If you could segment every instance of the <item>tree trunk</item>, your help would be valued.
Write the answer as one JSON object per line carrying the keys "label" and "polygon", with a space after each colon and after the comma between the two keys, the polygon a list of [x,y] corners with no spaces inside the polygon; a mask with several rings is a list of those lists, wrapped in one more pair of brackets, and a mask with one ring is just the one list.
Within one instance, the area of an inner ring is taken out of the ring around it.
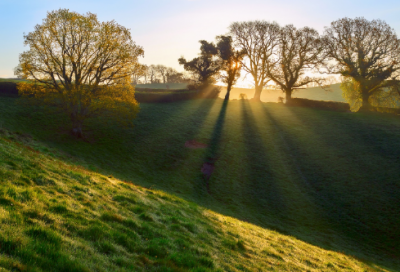
{"label": "tree trunk", "polygon": [[370,96],[368,92],[367,91],[363,91],[362,94],[362,104],[359,110],[360,111],[369,111],[371,110],[371,106],[369,102],[369,96]]}
{"label": "tree trunk", "polygon": [[287,90],[285,91],[286,99],[286,103],[290,103],[292,98],[292,90]]}
{"label": "tree trunk", "polygon": [[256,86],[255,89],[255,93],[253,99],[254,101],[258,101],[259,103],[261,94],[263,87],[264,86]]}
{"label": "tree trunk", "polygon": [[227,94],[226,92],[225,99],[223,100],[228,101],[229,100],[230,94],[230,93],[232,86],[229,82],[227,88]]}

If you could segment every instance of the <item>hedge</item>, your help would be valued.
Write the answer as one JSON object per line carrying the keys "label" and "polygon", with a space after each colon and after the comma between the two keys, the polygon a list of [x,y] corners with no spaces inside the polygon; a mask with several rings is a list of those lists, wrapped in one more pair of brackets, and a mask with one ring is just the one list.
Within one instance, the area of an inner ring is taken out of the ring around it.
{"label": "hedge", "polygon": [[0,96],[17,97],[18,97],[18,95],[17,84],[13,82],[0,82]]}
{"label": "hedge", "polygon": [[329,101],[313,100],[301,98],[292,98],[291,100],[286,102],[286,105],[289,106],[309,107],[312,108],[323,109],[342,112],[346,112],[350,111],[350,107],[348,103],[341,102]]}

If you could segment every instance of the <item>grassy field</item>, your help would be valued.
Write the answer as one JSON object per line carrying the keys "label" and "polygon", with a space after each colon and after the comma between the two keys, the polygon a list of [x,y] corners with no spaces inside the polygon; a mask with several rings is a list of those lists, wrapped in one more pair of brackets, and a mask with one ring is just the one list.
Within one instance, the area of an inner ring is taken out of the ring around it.
{"label": "grassy field", "polygon": [[[304,98],[316,100],[334,101],[341,102],[346,102],[342,96],[342,92],[340,88],[340,84],[332,84],[330,91],[326,91],[319,87],[315,87],[304,89],[297,90],[293,93],[293,97]],[[156,84],[139,84],[135,86],[138,88],[165,89],[167,84],[171,90],[178,89],[185,89],[187,84],[181,83],[162,84],[160,83]],[[277,102],[279,97],[285,97],[281,90],[267,89],[262,92],[261,97],[261,101],[266,102]],[[254,89],[244,88],[233,88],[231,91],[230,99],[239,99],[239,95],[242,93],[246,94],[249,99],[254,96]],[[221,87],[220,97],[224,99],[226,92],[226,87]]]}
{"label": "grassy field", "polygon": [[16,79],[12,79],[4,78],[0,78],[0,82],[13,82],[18,83],[22,81],[24,80]]}
{"label": "grassy field", "polygon": [[[342,92],[340,88],[340,84],[333,84],[328,92],[324,89],[317,87],[313,87],[294,91],[293,97],[303,98],[315,100],[334,101],[339,102],[346,102],[342,96]],[[265,89],[261,94],[261,101],[266,102],[278,102],[278,97],[285,97],[285,95],[282,91],[273,89]],[[249,99],[254,96],[254,89],[242,88],[233,88],[231,91],[230,99],[239,99],[239,95],[242,93],[246,94]],[[222,87],[220,97],[224,99],[226,92],[226,88]]]}
{"label": "grassy field", "polygon": [[374,266],[366,264],[344,254],[325,250],[308,244],[291,237],[225,216],[160,191],[151,190],[118,180],[111,176],[105,176],[78,166],[66,163],[63,159],[47,155],[38,150],[47,149],[25,135],[10,133],[2,128],[0,139],[0,220],[1,224],[0,237],[0,271],[211,271],[335,271],[339,270],[356,271],[373,271]]}
{"label": "grassy field", "polygon": [[[225,271],[264,271],[269,269],[279,271],[320,271],[325,270],[372,271],[377,270],[400,271],[400,231],[399,181],[400,121],[397,116],[369,114],[340,113],[302,108],[289,108],[279,104],[267,103],[260,104],[243,101],[200,100],[165,104],[141,104],[141,110],[133,128],[122,128],[113,124],[112,120],[98,119],[87,122],[86,141],[77,141],[68,134],[68,120],[64,115],[45,111],[41,108],[23,107],[12,98],[0,98],[0,126],[17,134],[8,135],[8,139],[21,139],[39,151],[40,155],[10,144],[3,138],[1,163],[3,193],[2,204],[5,228],[10,230],[20,222],[25,221],[20,231],[13,236],[2,228],[2,239],[10,245],[9,257],[3,257],[4,263],[8,265],[17,260],[27,265],[46,260],[42,255],[33,257],[23,251],[14,251],[14,240],[21,236],[20,245],[34,246],[40,239],[54,241],[60,253],[60,260],[72,252],[78,263],[93,270],[97,267],[116,271],[119,263],[139,267],[141,259],[151,261],[148,265],[156,271],[167,271],[157,267],[168,266],[174,271],[192,268],[178,260],[185,251],[180,252],[176,239],[181,239],[193,247],[192,267],[201,264],[205,270],[209,268]],[[112,237],[114,231],[129,228],[123,223],[130,218],[143,228],[143,224],[154,232],[150,238],[139,228],[134,230],[139,240],[132,253]],[[63,167],[55,169],[60,163],[70,170],[70,164],[83,166],[75,171],[84,176],[93,176],[94,183],[79,184],[79,178],[69,178]],[[165,245],[164,258],[158,261],[146,250],[154,239],[157,246]],[[206,181],[200,171],[204,162],[215,162],[215,169],[210,179]],[[96,224],[108,233],[99,235],[104,241],[90,240],[89,227]],[[185,149],[185,142],[192,139],[209,145],[204,149]],[[35,184],[36,174],[24,180],[24,169],[36,171],[40,181],[53,180],[48,184]],[[27,189],[36,194],[33,202],[16,202]],[[133,193],[134,204],[125,199],[122,205],[112,198],[116,195],[128,196],[128,192]],[[28,213],[37,201],[39,215],[25,223]],[[275,238],[277,248],[271,253],[263,249],[272,242],[265,237]],[[132,182],[140,187],[128,188],[116,179]],[[175,211],[182,219],[167,221]],[[254,228],[265,236],[258,236],[249,229]],[[16,201],[14,207],[4,208],[11,201]],[[225,218],[224,225],[212,217]],[[54,220],[47,223],[42,214]],[[191,223],[188,231],[182,222]],[[98,254],[92,260],[84,256]],[[85,201],[89,201],[93,206],[84,206]],[[123,261],[114,261],[120,254]],[[206,228],[200,220],[209,222]],[[176,236],[171,228],[178,228]],[[165,202],[162,197],[174,199]],[[9,211],[18,208],[15,214]]]}

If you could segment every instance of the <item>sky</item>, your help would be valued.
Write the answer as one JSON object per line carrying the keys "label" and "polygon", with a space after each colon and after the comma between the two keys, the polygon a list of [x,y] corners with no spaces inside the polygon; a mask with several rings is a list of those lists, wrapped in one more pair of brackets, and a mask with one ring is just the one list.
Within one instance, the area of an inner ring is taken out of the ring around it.
{"label": "sky", "polygon": [[281,25],[292,24],[299,28],[306,26],[313,27],[321,33],[332,21],[345,17],[353,18],[362,16],[369,20],[376,19],[384,20],[400,35],[400,0],[302,0],[195,0],[114,0],[110,1],[98,0],[71,0],[67,1],[49,0],[0,0],[0,78],[14,77],[14,69],[18,64],[19,54],[29,49],[23,45],[23,34],[33,31],[35,24],[41,24],[48,11],[64,8],[81,13],[91,12],[97,14],[99,21],[107,21],[114,20],[118,23],[130,29],[134,41],[144,48],[145,56],[139,62],[146,64],[162,64],[183,71],[182,67],[178,63],[178,58],[183,56],[187,59],[191,59],[197,56],[200,47],[199,40],[214,41],[216,36],[226,34],[229,26],[232,22],[258,20],[275,21]]}

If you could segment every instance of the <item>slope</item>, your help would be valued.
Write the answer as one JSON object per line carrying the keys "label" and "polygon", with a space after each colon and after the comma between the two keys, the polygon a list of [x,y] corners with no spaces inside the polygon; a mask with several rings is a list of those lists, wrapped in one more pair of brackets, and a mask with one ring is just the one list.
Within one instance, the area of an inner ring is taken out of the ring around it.
{"label": "slope", "polygon": [[[62,153],[62,158],[91,171],[169,193],[213,211],[291,236],[318,247],[354,256],[366,262],[400,270],[399,258],[400,250],[400,208],[398,201],[400,194],[399,176],[400,150],[400,121],[397,116],[369,114],[340,113],[303,108],[290,108],[274,103],[252,103],[245,101],[230,101],[226,104],[219,100],[202,100],[160,104],[141,104],[141,109],[133,128],[124,128],[117,125],[109,118],[88,119],[85,131],[86,139],[82,141],[75,140],[68,132],[69,119],[61,113],[37,107],[25,107],[18,103],[19,99],[0,98],[0,126],[17,133],[10,136],[16,138],[33,138],[41,143],[34,149],[52,156]],[[205,180],[201,172],[204,163],[213,164],[214,170],[209,180]],[[200,149],[185,148],[185,142],[195,140],[208,146]]]}
{"label": "slope", "polygon": [[2,129],[0,139],[0,265],[1,271],[266,271],[270,270],[289,271],[374,271],[372,267],[346,255],[321,249],[284,235],[224,216],[163,192],[148,189],[115,179],[63,161],[61,154],[46,155],[35,149],[40,149],[40,144],[28,138]]}

